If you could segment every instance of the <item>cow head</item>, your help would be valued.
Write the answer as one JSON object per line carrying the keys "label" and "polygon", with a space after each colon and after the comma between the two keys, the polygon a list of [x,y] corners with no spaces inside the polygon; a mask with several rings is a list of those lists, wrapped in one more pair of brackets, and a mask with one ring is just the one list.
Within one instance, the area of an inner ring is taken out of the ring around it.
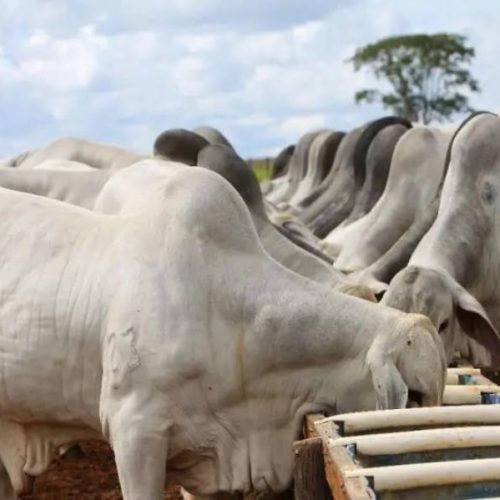
{"label": "cow head", "polygon": [[379,333],[369,350],[366,358],[366,362],[370,369],[376,395],[377,409],[402,408],[415,403],[420,406],[433,406],[441,404],[444,387],[446,368],[445,356],[442,344],[435,329],[429,320],[423,316],[414,314],[402,316],[396,323],[395,328]]}
{"label": "cow head", "polygon": [[414,266],[409,266],[401,271],[392,281],[382,301],[386,305],[408,312],[415,312],[428,316],[438,330],[444,343],[448,364],[458,350],[462,355],[469,356],[474,363],[483,363],[486,355],[488,363],[500,357],[500,336],[481,304],[466,290],[461,286],[450,276],[435,270]]}

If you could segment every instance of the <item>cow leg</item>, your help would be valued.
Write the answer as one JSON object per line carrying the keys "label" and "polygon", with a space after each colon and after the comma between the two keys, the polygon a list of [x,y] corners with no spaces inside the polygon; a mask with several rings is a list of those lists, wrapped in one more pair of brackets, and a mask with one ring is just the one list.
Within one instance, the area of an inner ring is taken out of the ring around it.
{"label": "cow leg", "polygon": [[110,422],[110,436],[115,458],[120,483],[124,500],[162,500],[166,474],[167,450],[168,446],[167,431],[160,425],[149,425],[140,409],[129,412],[117,412]]}
{"label": "cow leg", "polygon": [[[0,419],[0,474],[2,477],[6,474],[8,478],[14,494],[13,498],[17,498],[17,494],[29,493],[33,486],[34,478],[23,471],[26,464],[26,452],[28,445],[27,435],[25,429],[21,424],[7,420]],[[5,483],[2,478],[0,482]]]}
{"label": "cow leg", "polygon": [[10,478],[4,465],[0,461],[0,499],[5,500],[16,500],[17,496],[14,492],[10,479]]}

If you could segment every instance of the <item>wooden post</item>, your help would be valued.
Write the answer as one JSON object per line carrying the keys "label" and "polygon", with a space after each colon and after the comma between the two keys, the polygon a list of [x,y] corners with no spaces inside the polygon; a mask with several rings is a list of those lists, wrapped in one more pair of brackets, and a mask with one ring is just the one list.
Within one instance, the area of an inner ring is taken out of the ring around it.
{"label": "wooden post", "polygon": [[328,484],[325,478],[325,467],[323,453],[323,446],[321,438],[310,438],[294,443],[294,450],[295,457],[294,480],[295,500],[331,500],[332,498]]}

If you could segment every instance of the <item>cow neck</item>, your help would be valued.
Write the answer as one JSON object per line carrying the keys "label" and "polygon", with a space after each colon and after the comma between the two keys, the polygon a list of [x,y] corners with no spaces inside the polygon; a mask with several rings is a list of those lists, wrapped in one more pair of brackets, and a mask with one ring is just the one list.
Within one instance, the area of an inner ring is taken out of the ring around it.
{"label": "cow neck", "polygon": [[496,251],[492,250],[492,243],[498,240],[498,229],[495,223],[498,185],[498,155],[488,154],[485,144],[474,142],[478,140],[470,130],[480,119],[491,119],[489,113],[481,113],[473,115],[463,123],[451,140],[447,153],[446,164],[446,176],[443,180],[438,213],[433,225],[418,246],[410,263],[417,262],[421,265],[439,270],[448,274],[464,287],[469,288],[477,287],[484,277],[496,272],[500,263],[496,257]]}
{"label": "cow neck", "polygon": [[[256,334],[265,344],[272,338],[277,350],[278,358],[274,353],[269,359],[269,369],[273,370],[280,365],[291,369],[300,368],[309,364],[334,363],[345,357],[356,356],[369,344],[366,336],[374,336],[375,326],[384,315],[383,311],[374,304],[333,291],[329,287],[315,283],[282,268],[281,275],[275,271],[269,270],[260,292],[254,299],[254,309],[255,313],[253,328]],[[371,326],[363,339],[353,333],[365,329],[366,318],[370,318]]]}

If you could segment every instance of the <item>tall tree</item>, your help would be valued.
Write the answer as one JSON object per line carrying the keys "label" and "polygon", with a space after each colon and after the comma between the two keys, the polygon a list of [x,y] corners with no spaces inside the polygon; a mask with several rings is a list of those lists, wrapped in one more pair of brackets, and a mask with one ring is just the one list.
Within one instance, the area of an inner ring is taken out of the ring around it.
{"label": "tall tree", "polygon": [[480,91],[478,82],[471,74],[468,68],[475,55],[474,48],[466,44],[466,37],[454,34],[441,33],[432,35],[422,34],[391,37],[357,49],[354,55],[349,61],[353,63],[356,71],[366,67],[373,72],[377,79],[386,80],[392,88],[386,92],[375,89],[365,89],[354,94],[357,103],[380,101],[385,108],[391,109],[394,113],[411,120],[426,123],[448,119],[455,112],[471,111],[466,91],[476,92]]}

